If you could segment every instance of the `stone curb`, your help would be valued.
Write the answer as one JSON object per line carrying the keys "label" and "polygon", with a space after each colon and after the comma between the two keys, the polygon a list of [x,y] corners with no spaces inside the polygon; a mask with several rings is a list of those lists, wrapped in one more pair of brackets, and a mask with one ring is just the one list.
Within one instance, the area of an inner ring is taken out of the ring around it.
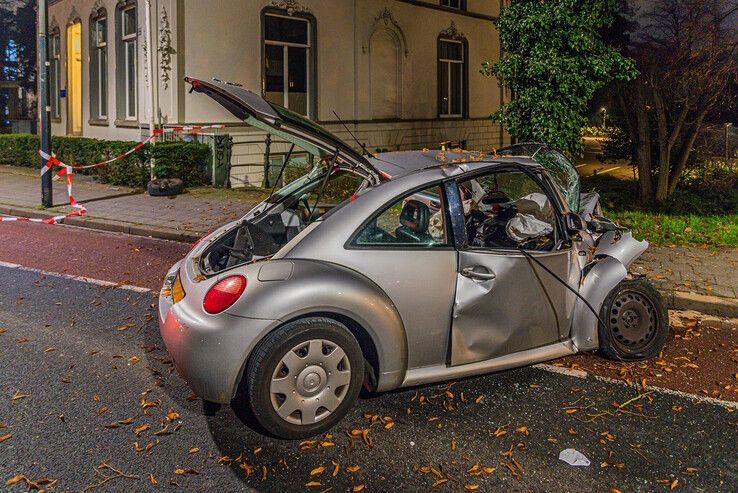
{"label": "stone curb", "polygon": [[[135,235],[188,243],[192,243],[201,237],[204,233],[189,231],[180,231],[149,225],[132,223],[128,223],[85,215],[65,219],[62,224],[112,232],[120,232]],[[15,216],[37,218],[50,218],[59,214],[53,212],[21,207],[4,204],[0,204],[0,214]]]}
{"label": "stone curb", "polygon": [[672,292],[662,292],[667,308],[679,310],[692,310],[711,315],[734,318],[738,318],[738,300],[727,298],[714,296],[704,295],[692,292],[670,291]]}

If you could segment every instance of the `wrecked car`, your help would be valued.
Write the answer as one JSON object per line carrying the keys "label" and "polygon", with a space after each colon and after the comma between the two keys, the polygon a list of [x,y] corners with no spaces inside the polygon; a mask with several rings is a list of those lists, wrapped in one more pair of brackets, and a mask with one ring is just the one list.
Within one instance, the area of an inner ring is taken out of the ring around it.
{"label": "wrecked car", "polygon": [[649,245],[600,215],[596,197],[583,200],[575,168],[562,156],[544,156],[552,150],[540,145],[512,147],[494,154],[432,150],[364,155],[312,122],[236,85],[186,78],[195,92],[208,95],[242,120],[275,136],[317,157],[309,171],[284,185],[243,217],[206,235],[168,272],[159,299],[160,332],[179,373],[204,401],[245,404],[263,432],[286,438],[302,438],[325,431],[340,420],[352,406],[362,386],[377,392],[505,370],[587,351],[598,351],[612,359],[631,361],[652,357],[661,350],[668,333],[668,316],[659,295],[644,278],[628,274],[630,265]]}

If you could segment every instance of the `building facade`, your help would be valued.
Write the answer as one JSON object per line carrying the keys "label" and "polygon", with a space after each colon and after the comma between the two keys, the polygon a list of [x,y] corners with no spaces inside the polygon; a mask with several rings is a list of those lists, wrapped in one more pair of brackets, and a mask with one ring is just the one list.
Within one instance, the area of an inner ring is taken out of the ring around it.
{"label": "building facade", "polygon": [[[482,62],[498,60],[501,46],[495,25],[500,0],[53,0],[49,8],[52,133],[111,139],[139,140],[149,134],[150,124],[168,125],[224,123],[233,140],[233,184],[256,184],[261,180],[258,165],[264,154],[263,136],[240,125],[236,119],[207,97],[189,93],[182,77],[213,78],[238,83],[270,100],[306,115],[348,140],[352,139],[344,125],[371,150],[397,150],[438,147],[442,141],[457,142],[471,149],[492,149],[510,140],[500,125],[489,121],[489,115],[500,107],[503,95],[495,79],[479,73]],[[155,50],[147,49],[151,37]],[[149,64],[149,52],[155,55]]]}

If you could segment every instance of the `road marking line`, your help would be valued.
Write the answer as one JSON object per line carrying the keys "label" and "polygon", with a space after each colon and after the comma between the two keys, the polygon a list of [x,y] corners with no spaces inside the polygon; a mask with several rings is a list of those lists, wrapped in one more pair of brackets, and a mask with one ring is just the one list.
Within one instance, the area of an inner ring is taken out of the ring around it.
{"label": "road marking line", "polygon": [[[689,399],[697,404],[706,403],[716,405],[727,409],[738,410],[738,402],[728,401],[711,397],[708,397],[671,389],[647,385],[645,390],[679,397]],[[537,364],[532,367],[549,372],[577,378],[584,379],[591,377],[602,382],[615,384],[632,388],[632,386],[621,380],[593,374],[582,370],[570,369],[547,364]]]}
{"label": "road marking line", "polygon": [[39,269],[24,266],[12,263],[0,261],[0,267],[3,267],[31,272],[48,276],[56,277],[93,284],[98,286],[110,288],[121,289],[141,293],[153,293],[154,291],[148,288],[125,284],[119,284],[109,281],[85,277],[86,276],[59,273],[46,271]]}
{"label": "road marking line", "polygon": [[617,170],[618,169],[622,167],[620,166],[615,166],[617,167],[613,167],[601,172],[596,173],[599,175],[605,174],[611,171]]}

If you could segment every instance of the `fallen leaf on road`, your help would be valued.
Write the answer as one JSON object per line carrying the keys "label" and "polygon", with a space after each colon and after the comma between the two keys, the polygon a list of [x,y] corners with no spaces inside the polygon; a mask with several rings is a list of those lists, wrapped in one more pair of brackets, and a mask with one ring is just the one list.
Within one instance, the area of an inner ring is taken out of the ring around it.
{"label": "fallen leaf on road", "polygon": [[432,484],[433,489],[434,488],[438,486],[447,482],[448,482],[448,479],[446,478],[443,478],[439,479]]}
{"label": "fallen leaf on road", "polygon": [[469,491],[474,491],[478,489],[480,485],[476,484],[465,484],[463,488]]}
{"label": "fallen leaf on road", "polygon": [[47,353],[52,352],[56,350],[56,348],[52,347],[47,348],[44,352]]}
{"label": "fallen leaf on road", "polygon": [[7,435],[0,436],[0,443],[1,443],[11,438],[12,436],[12,434],[5,434]]}
{"label": "fallen leaf on road", "polygon": [[144,409],[146,409],[152,407],[158,407],[162,404],[160,400],[149,401],[144,398],[143,397],[140,401],[140,406]]}
{"label": "fallen leaf on road", "polygon": [[609,490],[610,493],[623,493],[618,488],[614,487],[610,487]]}
{"label": "fallen leaf on road", "polygon": [[18,343],[24,343],[29,342],[29,339],[25,337],[20,337],[22,338],[17,338],[16,341]]}
{"label": "fallen leaf on road", "polygon": [[167,413],[166,415],[168,420],[172,421],[176,420],[180,418],[180,415],[175,411],[171,408],[170,408]]}
{"label": "fallen leaf on road", "polygon": [[529,432],[527,427],[525,426],[518,426],[515,431],[521,433],[525,434],[527,437],[529,434]]}
{"label": "fallen leaf on road", "polygon": [[196,470],[189,468],[177,468],[179,469],[175,469],[175,474],[180,475],[195,475],[199,474]]}
{"label": "fallen leaf on road", "polygon": [[122,425],[127,425],[132,424],[133,420],[133,418],[127,418],[123,420],[119,420],[118,423]]}
{"label": "fallen leaf on road", "polygon": [[103,405],[97,410],[96,415],[99,416],[103,414],[109,410],[108,406],[104,405]]}
{"label": "fallen leaf on road", "polygon": [[317,481],[310,481],[304,484],[307,487],[317,487],[321,486],[321,483]]}
{"label": "fallen leaf on road", "polygon": [[334,468],[331,475],[333,476],[331,477],[335,477],[338,475],[340,468],[339,464],[337,462],[333,461],[332,462]]}
{"label": "fallen leaf on road", "polygon": [[16,391],[12,397],[12,399],[10,400],[14,401],[26,398],[27,397],[29,397],[30,396],[26,394],[22,394],[20,391]]}
{"label": "fallen leaf on road", "polygon": [[153,485],[157,485],[158,483],[158,482],[152,472],[148,477],[149,482]]}
{"label": "fallen leaf on road", "polygon": [[258,454],[262,451],[262,447],[258,447],[254,449],[253,452],[254,455]]}
{"label": "fallen leaf on road", "polygon": [[324,472],[325,468],[322,466],[319,466],[310,471],[310,476],[318,475],[320,475]]}
{"label": "fallen leaf on road", "polygon": [[687,467],[686,470],[687,473],[690,474],[695,474],[697,471],[697,469],[693,467]]}
{"label": "fallen leaf on road", "polygon": [[149,425],[144,425],[137,427],[134,431],[135,435],[138,436],[143,432],[151,428],[150,427]]}
{"label": "fallen leaf on road", "polygon": [[354,493],[358,493],[364,490],[365,489],[365,485],[363,484],[359,485],[356,485],[352,487],[352,492]]}
{"label": "fallen leaf on road", "polygon": [[188,453],[190,454],[194,454],[198,452],[199,452],[200,449],[196,447],[193,447],[189,449]]}
{"label": "fallen leaf on road", "polygon": [[140,358],[136,356],[133,356],[129,358],[127,360],[130,365],[134,365],[140,362]]}
{"label": "fallen leaf on road", "polygon": [[360,470],[361,468],[360,466],[356,465],[349,465],[351,466],[347,466],[346,469],[347,472],[352,474]]}

